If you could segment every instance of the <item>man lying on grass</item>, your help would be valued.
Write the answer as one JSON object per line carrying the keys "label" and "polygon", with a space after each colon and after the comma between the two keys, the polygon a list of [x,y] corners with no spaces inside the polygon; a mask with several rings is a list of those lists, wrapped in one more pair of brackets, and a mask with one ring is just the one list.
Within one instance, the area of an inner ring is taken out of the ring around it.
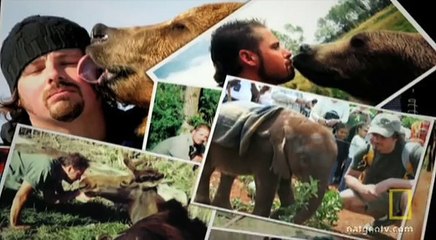
{"label": "man lying on grass", "polygon": [[22,210],[32,193],[41,193],[46,202],[55,204],[66,202],[73,199],[76,199],[83,202],[87,202],[91,199],[84,194],[77,190],[73,191],[65,191],[62,185],[62,181],[66,181],[70,184],[80,179],[84,172],[89,166],[89,160],[85,157],[78,153],[69,154],[53,159],[46,155],[28,154],[22,153],[15,151],[8,170],[5,183],[5,188],[2,193],[2,203],[8,196],[12,196],[9,199],[13,198],[10,213],[10,227],[24,229],[30,227],[21,223],[20,218]]}

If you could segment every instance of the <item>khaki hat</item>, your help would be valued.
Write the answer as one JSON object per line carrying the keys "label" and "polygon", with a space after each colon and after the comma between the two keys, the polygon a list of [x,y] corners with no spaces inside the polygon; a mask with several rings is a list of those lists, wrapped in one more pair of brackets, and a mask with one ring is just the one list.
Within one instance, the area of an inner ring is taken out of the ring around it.
{"label": "khaki hat", "polygon": [[391,137],[395,132],[400,133],[401,133],[401,122],[398,116],[392,114],[386,113],[381,113],[377,115],[376,115],[372,121],[369,128],[368,133],[376,133],[381,135],[385,137]]}

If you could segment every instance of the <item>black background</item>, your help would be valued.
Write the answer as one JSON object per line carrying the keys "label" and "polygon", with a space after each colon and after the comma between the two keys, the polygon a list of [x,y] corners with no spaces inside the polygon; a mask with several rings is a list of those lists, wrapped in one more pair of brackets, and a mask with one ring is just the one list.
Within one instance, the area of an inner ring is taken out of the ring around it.
{"label": "black background", "polygon": [[[436,37],[436,28],[434,24],[434,17],[436,13],[432,10],[435,8],[429,6],[431,1],[421,1],[401,0],[397,0],[411,16],[431,38],[435,41]],[[428,221],[426,225],[425,239],[429,239],[430,234],[430,230],[435,224],[435,217],[432,213],[434,212],[436,206],[435,199],[435,192],[433,189],[433,193],[431,201],[431,205],[429,211],[428,217]],[[432,83],[432,87],[428,88],[426,94],[421,94],[426,96],[428,102],[432,103],[434,111],[436,111],[436,105],[433,93],[436,89]],[[429,81],[433,83],[436,81]],[[436,74],[430,74],[433,76]]]}

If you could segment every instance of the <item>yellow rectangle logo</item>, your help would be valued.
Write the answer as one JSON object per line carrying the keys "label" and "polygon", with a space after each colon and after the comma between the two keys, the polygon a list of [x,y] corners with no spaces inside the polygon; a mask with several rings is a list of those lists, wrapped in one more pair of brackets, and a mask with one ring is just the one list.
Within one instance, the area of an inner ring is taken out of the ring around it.
{"label": "yellow rectangle logo", "polygon": [[[389,192],[389,219],[392,220],[410,220],[412,217],[412,190],[410,189],[390,189]],[[399,216],[395,215],[394,216],[396,207],[394,201],[394,193],[407,193],[407,206],[405,210],[405,211],[408,211]]]}

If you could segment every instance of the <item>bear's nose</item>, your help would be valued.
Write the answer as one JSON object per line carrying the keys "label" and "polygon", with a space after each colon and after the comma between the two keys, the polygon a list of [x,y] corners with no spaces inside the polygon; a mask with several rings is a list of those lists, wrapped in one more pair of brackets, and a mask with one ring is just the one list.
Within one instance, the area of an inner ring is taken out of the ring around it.
{"label": "bear's nose", "polygon": [[105,25],[101,23],[97,23],[99,24],[94,25],[91,31],[91,42],[102,41],[103,41],[107,40],[108,36],[107,29],[108,31],[108,27]]}
{"label": "bear's nose", "polygon": [[299,48],[299,52],[302,53],[309,53],[311,50],[311,46],[308,44],[301,44]]}

